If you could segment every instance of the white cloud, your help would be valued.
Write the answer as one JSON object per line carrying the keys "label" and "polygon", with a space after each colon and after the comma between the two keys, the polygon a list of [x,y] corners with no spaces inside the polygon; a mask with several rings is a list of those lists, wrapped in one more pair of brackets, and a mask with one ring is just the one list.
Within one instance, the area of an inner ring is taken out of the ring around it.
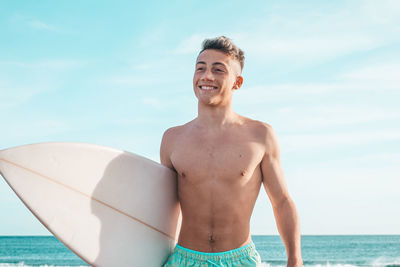
{"label": "white cloud", "polygon": [[23,76],[24,72],[20,72],[19,75],[20,76],[19,80],[12,78],[12,74],[6,75],[8,74],[5,70],[0,76],[0,110],[4,111],[10,108],[17,106],[26,102],[33,97],[37,95],[46,91],[50,90],[49,83],[42,81],[38,81],[36,77],[28,82]]}
{"label": "white cloud", "polygon": [[7,127],[7,131],[2,133],[2,139],[7,140],[11,140],[15,139],[18,140],[22,140],[27,139],[32,141],[38,138],[42,139],[52,135],[63,133],[70,129],[70,126],[66,122],[57,119],[47,118],[42,118],[38,119],[33,118],[29,119],[19,120],[19,123],[9,123]]}
{"label": "white cloud", "polygon": [[358,51],[362,51],[371,49],[380,45],[381,41],[367,35],[358,33],[356,34],[344,33],[333,31],[334,32],[323,33],[315,35],[305,36],[286,36],[262,35],[251,33],[241,34],[236,37],[237,41],[247,54],[253,57],[261,58],[271,64],[282,61],[286,62],[289,61],[296,65],[309,64],[314,64]]}
{"label": "white cloud", "polygon": [[177,54],[195,54],[199,52],[201,48],[201,45],[204,39],[212,37],[214,37],[214,35],[212,35],[204,33],[197,33],[190,36],[185,39],[181,40],[173,52]]}
{"label": "white cloud", "polygon": [[54,31],[57,29],[54,26],[50,25],[38,20],[32,20],[27,22],[28,26],[32,28],[42,30]]}
{"label": "white cloud", "polygon": [[[342,8],[325,9],[323,15],[319,9],[299,9],[303,11],[307,10],[306,13],[296,14],[287,13],[287,10],[294,10],[283,5],[274,5],[274,12],[270,12],[271,4],[267,6],[263,15],[241,21],[238,19],[237,25],[233,25],[232,31],[223,33],[232,38],[234,42],[242,48],[249,57],[259,60],[267,60],[268,64],[286,63],[290,61],[292,65],[317,64],[321,62],[356,52],[367,51],[382,46],[395,40],[400,40],[400,30],[397,13],[399,4],[394,1],[381,1],[377,4],[374,0],[354,3],[346,2]],[[220,32],[203,32],[199,31],[185,37],[178,42],[173,52],[177,54],[194,54],[198,52],[204,39],[220,35]],[[151,38],[158,38],[161,34],[165,39],[165,33],[171,30],[161,25],[149,34]]]}
{"label": "white cloud", "polygon": [[160,100],[160,99],[152,97],[146,97],[142,99],[141,100],[141,101],[143,104],[148,106],[152,108],[160,109],[162,108],[162,104]]}
{"label": "white cloud", "polygon": [[298,108],[294,107],[284,108],[280,108],[276,110],[273,115],[285,121],[290,123],[291,127],[301,129],[312,129],[326,127],[333,127],[341,125],[355,125],[363,123],[368,123],[381,121],[400,120],[400,110],[387,107],[381,107],[361,106],[353,105],[349,106],[330,104],[331,105],[317,106],[307,106]]}
{"label": "white cloud", "polygon": [[147,48],[158,44],[162,42],[169,37],[168,33],[170,29],[165,23],[161,23],[156,26],[156,27],[146,30],[139,40],[135,39],[133,41],[136,46],[137,42],[141,48],[142,47]]}
{"label": "white cloud", "polygon": [[254,86],[243,88],[234,93],[238,96],[233,96],[239,98],[240,98],[240,105],[248,106],[251,102],[253,105],[257,103],[274,102],[278,100],[286,100],[292,98],[296,98],[299,96],[306,96],[319,95],[329,93],[336,92],[347,89],[347,85],[338,83],[293,83],[292,84],[286,83],[281,83],[277,84],[270,84]]}
{"label": "white cloud", "polygon": [[362,81],[363,86],[367,86],[372,82],[379,82],[387,87],[396,89],[400,90],[400,64],[396,63],[386,62],[388,63],[373,64],[356,69],[343,74],[338,76],[347,80],[358,81]]}
{"label": "white cloud", "polygon": [[353,132],[320,134],[297,134],[281,135],[280,137],[282,150],[288,153],[295,151],[299,152],[303,151],[322,150],[330,148],[346,147],[356,145],[363,145],[375,142],[390,141],[400,141],[400,129],[395,130],[377,131],[368,131],[370,132],[362,131],[358,132],[354,131]]}
{"label": "white cloud", "polygon": [[111,85],[125,86],[130,87],[134,87],[146,85],[149,85],[153,83],[153,79],[144,76],[136,75],[132,74],[134,75],[115,75],[108,77],[104,79],[100,79],[100,83],[104,82]]}
{"label": "white cloud", "polygon": [[[287,169],[288,182],[292,189],[302,200],[318,199],[323,198],[327,200],[336,200],[338,205],[345,209],[346,201],[353,200],[361,200],[373,202],[377,198],[393,197],[394,196],[400,199],[397,188],[400,186],[400,182],[398,178],[399,166],[375,164],[366,158],[361,161],[355,161],[347,158],[335,161],[328,161],[321,163],[314,163],[295,169]],[[386,157],[399,156],[394,154],[382,156]],[[370,160],[377,157],[373,156],[369,156]]]}
{"label": "white cloud", "polygon": [[9,20],[13,23],[17,24],[21,24],[25,26],[27,26],[32,29],[38,30],[51,31],[58,31],[58,29],[54,26],[50,24],[38,19],[31,16],[22,15],[22,14],[17,13],[10,16]]}
{"label": "white cloud", "polygon": [[0,62],[0,66],[9,67],[17,67],[27,69],[44,69],[51,70],[58,69],[63,70],[81,67],[87,64],[87,62],[79,60],[67,59],[42,59],[42,60],[30,62],[14,61],[2,61]]}
{"label": "white cloud", "polygon": [[[283,101],[300,97],[308,97],[335,94],[361,93],[374,92],[400,91],[400,79],[397,74],[395,69],[391,69],[391,72],[385,72],[385,69],[371,68],[368,67],[362,70],[357,70],[341,75],[341,80],[323,82],[309,83],[281,83],[258,85],[240,89],[235,93],[240,100],[240,103],[245,102],[248,106],[248,102],[255,103]],[[372,75],[368,77],[370,71]],[[376,70],[375,74],[372,73]]]}
{"label": "white cloud", "polygon": [[363,2],[362,11],[373,21],[380,24],[388,24],[399,25],[398,23],[400,20],[399,13],[400,15],[400,2],[396,0],[384,0],[378,1],[372,0],[368,0]]}
{"label": "white cloud", "polygon": [[400,157],[400,153],[381,153],[379,154],[367,154],[359,156],[353,157],[346,157],[342,159],[346,161],[350,162],[356,166],[368,166],[373,162],[376,164],[373,166],[378,166],[382,164],[386,166],[396,166],[400,168],[398,165]]}
{"label": "white cloud", "polygon": [[59,86],[63,76],[67,74],[71,70],[82,67],[86,64],[84,61],[59,59],[43,59],[45,60],[33,61],[0,61],[0,99],[2,100],[0,104],[0,109],[4,110],[25,103],[30,99],[36,95],[53,89]]}
{"label": "white cloud", "polygon": [[[303,234],[397,234],[400,221],[400,216],[393,214],[400,200],[398,190],[400,183],[398,178],[399,166],[392,164],[390,166],[377,164],[373,160],[386,159],[396,160],[399,155],[395,154],[368,155],[363,158],[344,158],[336,161],[314,162],[294,168],[286,168],[285,173],[290,194],[294,200],[299,213],[302,231]],[[252,232],[260,234],[278,234],[270,205],[265,192],[261,192],[257,201],[252,218]],[[387,218],[391,218],[389,224]]]}
{"label": "white cloud", "polygon": [[147,63],[141,63],[139,64],[133,65],[132,68],[133,70],[137,70],[141,71],[146,70],[150,70],[155,67],[154,65]]}
{"label": "white cloud", "polygon": [[[233,31],[223,33],[230,37],[251,57],[255,57],[259,59],[268,60],[269,64],[281,61],[289,61],[293,64],[315,64],[330,59],[356,52],[365,51],[378,47],[400,38],[393,33],[400,32],[400,29],[395,22],[399,20],[397,15],[398,3],[393,1],[384,1],[377,3],[373,1],[365,1],[361,3],[345,3],[343,7],[339,9],[324,10],[325,13],[321,14],[321,10],[315,9],[308,9],[305,14],[289,14],[285,5],[275,5],[274,13],[270,11],[270,4],[261,17],[259,16],[251,19],[247,18],[241,22],[238,18],[238,23],[232,27]],[[189,54],[198,52],[203,39],[220,35],[218,32],[197,32],[184,38],[178,43],[173,51],[178,54]],[[151,36],[159,36],[159,29],[155,29]],[[161,26],[164,32],[169,30]]]}
{"label": "white cloud", "polygon": [[34,96],[38,94],[47,90],[47,88],[33,87],[26,88],[22,87],[9,86],[2,84],[1,85],[1,80],[0,83],[0,97],[1,101],[0,106],[0,110],[4,110],[17,106],[26,102]]}
{"label": "white cloud", "polygon": [[[283,83],[260,85],[241,89],[235,92],[234,103],[242,112],[251,108],[254,115],[263,119],[266,115],[278,118],[286,124],[296,128],[313,128],[364,123],[371,122],[396,120],[400,119],[400,110],[395,106],[388,104],[384,105],[374,100],[373,94],[377,94],[387,102],[397,95],[400,90],[400,65],[390,61],[374,65],[363,66],[337,74],[333,81],[310,83]],[[338,96],[349,101],[341,103]],[[323,104],[318,99],[324,99]],[[267,106],[269,111],[265,112]]]}
{"label": "white cloud", "polygon": [[[392,164],[381,164],[376,162],[380,157],[395,160],[399,157],[397,153],[377,156],[371,155],[358,159],[345,158],[337,161],[326,161],[322,163],[313,163],[294,169],[287,170],[288,186],[294,198],[301,217],[303,233],[312,234],[393,234],[398,233],[397,226],[400,222],[400,216],[393,214],[400,200],[398,189],[400,185],[398,177],[399,166]],[[389,224],[387,218],[391,218]]]}

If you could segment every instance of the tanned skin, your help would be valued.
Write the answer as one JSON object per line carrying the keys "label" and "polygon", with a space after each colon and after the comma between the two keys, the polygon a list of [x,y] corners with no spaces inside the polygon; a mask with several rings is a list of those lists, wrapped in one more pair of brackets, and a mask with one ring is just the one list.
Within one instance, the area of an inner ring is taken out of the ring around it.
{"label": "tanned skin", "polygon": [[288,266],[302,266],[299,223],[296,208],[289,195],[280,161],[279,148],[275,134],[271,126],[265,123],[244,117],[234,112],[232,108],[232,93],[241,87],[243,81],[239,62],[229,55],[217,50],[209,49],[204,51],[198,56],[193,81],[194,92],[198,100],[198,117],[183,125],[168,129],[163,136],[160,152],[161,163],[177,172],[178,186],[178,193],[182,214],[182,224],[178,244],[186,248],[203,252],[219,252],[231,250],[251,243],[250,226],[250,218],[262,183],[272,204],[277,225],[288,255]]}

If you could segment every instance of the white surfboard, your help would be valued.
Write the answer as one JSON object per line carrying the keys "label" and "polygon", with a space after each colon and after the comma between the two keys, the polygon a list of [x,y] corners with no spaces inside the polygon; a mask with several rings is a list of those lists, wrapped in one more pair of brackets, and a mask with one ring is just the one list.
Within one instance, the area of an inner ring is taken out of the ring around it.
{"label": "white surfboard", "polygon": [[180,223],[180,209],[177,197],[175,172],[151,160],[124,151],[93,145],[77,143],[45,143],[22,146],[0,151],[0,172],[10,186],[32,213],[40,220],[42,224],[70,249],[90,265],[95,266],[138,266],[159,267],[165,262],[175,245]]}

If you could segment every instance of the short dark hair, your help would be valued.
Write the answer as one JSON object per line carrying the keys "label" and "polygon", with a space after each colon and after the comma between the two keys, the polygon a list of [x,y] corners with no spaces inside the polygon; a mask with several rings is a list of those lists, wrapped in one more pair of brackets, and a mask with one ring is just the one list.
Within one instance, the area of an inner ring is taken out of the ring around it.
{"label": "short dark hair", "polygon": [[205,39],[202,44],[202,49],[199,54],[208,49],[212,49],[220,51],[231,56],[240,63],[241,69],[243,69],[244,65],[244,52],[233,43],[232,40],[224,36],[220,36],[212,39]]}

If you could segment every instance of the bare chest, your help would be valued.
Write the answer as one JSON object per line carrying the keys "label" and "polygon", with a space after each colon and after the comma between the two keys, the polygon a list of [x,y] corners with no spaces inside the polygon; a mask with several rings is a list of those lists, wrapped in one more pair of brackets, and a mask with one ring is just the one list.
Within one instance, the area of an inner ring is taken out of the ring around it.
{"label": "bare chest", "polygon": [[217,178],[221,181],[225,180],[229,181],[238,177],[246,178],[250,178],[261,161],[263,154],[262,146],[253,140],[239,136],[228,136],[216,138],[205,138],[193,136],[184,138],[178,142],[173,151],[171,157],[172,162],[179,176],[184,177],[190,177],[194,183],[207,180]]}

